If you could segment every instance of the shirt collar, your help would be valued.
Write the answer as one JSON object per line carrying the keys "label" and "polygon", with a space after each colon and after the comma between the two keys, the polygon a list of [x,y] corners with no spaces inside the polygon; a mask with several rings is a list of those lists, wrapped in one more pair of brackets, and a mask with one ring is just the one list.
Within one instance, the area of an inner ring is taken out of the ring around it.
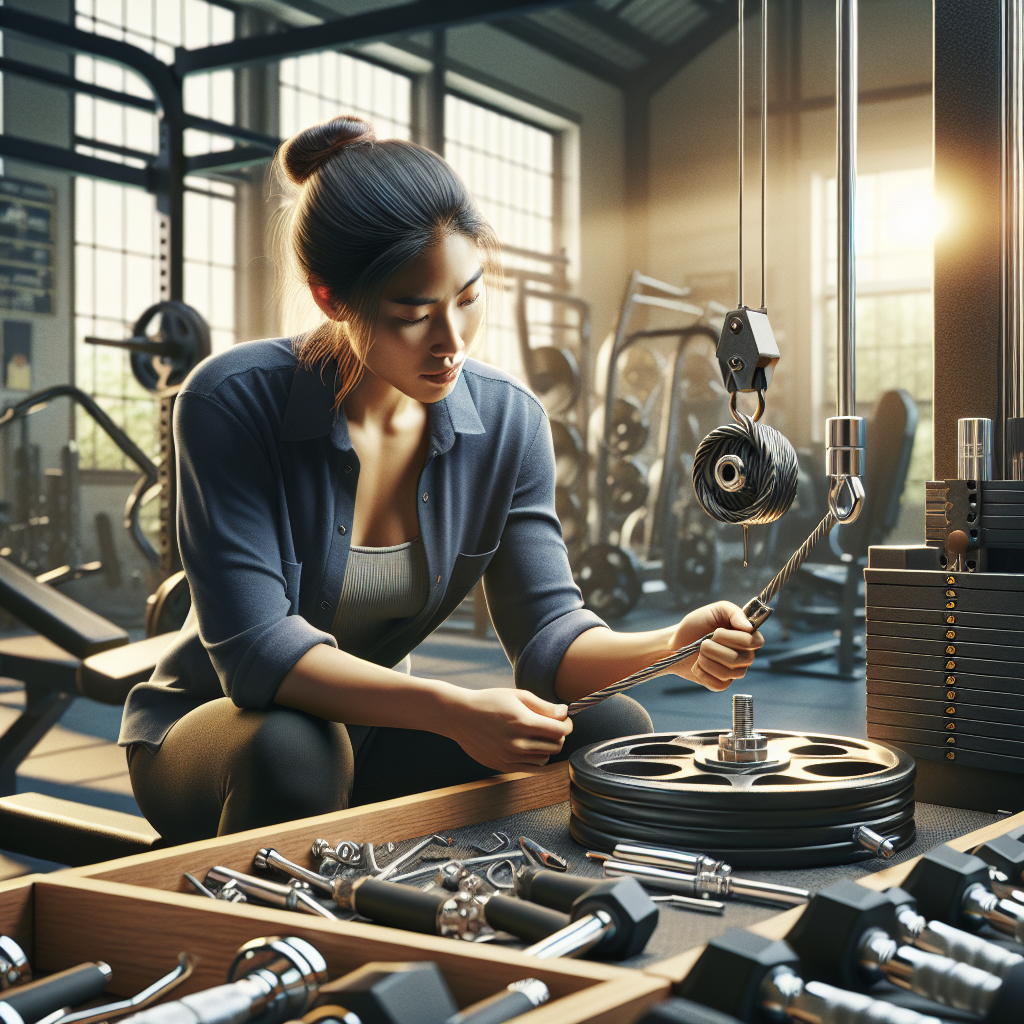
{"label": "shirt collar", "polygon": [[[331,363],[318,369],[301,365],[297,367],[290,392],[281,431],[281,442],[310,440],[328,435],[333,445],[340,450],[351,450],[352,446],[343,408],[336,414],[334,410],[334,376]],[[433,450],[439,455],[451,448],[457,434],[481,434],[486,433],[463,371],[451,393],[439,402],[428,405],[428,421]]]}

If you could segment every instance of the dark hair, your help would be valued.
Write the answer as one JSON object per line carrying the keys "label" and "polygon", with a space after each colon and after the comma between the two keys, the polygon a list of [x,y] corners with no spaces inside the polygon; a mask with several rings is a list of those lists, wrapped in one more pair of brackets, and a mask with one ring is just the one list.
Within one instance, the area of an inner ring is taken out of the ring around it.
{"label": "dark hair", "polygon": [[372,343],[372,328],[385,282],[437,240],[451,233],[461,233],[478,243],[485,272],[494,274],[498,267],[496,235],[477,210],[463,182],[447,162],[434,153],[413,143],[394,139],[377,140],[372,124],[353,116],[340,116],[302,131],[281,145],[275,160],[279,175],[291,183],[292,197],[289,243],[300,274],[308,281],[327,286],[338,305],[339,320],[328,320],[298,340],[298,354],[302,364],[323,366],[336,359],[337,406],[358,382],[367,350]]}

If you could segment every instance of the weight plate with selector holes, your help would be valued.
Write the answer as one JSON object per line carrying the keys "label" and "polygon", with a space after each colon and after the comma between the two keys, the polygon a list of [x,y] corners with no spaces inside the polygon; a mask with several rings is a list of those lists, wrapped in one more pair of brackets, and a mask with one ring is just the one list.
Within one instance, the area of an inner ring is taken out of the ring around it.
{"label": "weight plate with selector holes", "polygon": [[916,682],[908,683],[868,677],[866,681],[868,700],[897,697],[939,702],[955,702],[959,706],[973,706],[990,709],[994,713],[1000,713],[1004,710],[1024,712],[1024,695],[1016,688],[1005,692],[967,688],[961,685],[956,679],[951,683],[943,685]]}
{"label": "weight plate with selector holes", "polygon": [[608,470],[607,481],[609,496],[609,506],[612,512],[622,515],[626,515],[646,502],[648,495],[647,475],[645,469],[635,460],[618,459],[613,461]]}
{"label": "weight plate with selector holes", "polygon": [[900,748],[918,759],[949,762],[963,766],[1008,772],[1019,775],[1024,775],[1024,758],[963,748],[959,746],[954,747],[940,746],[917,742],[909,739],[890,740]]}
{"label": "weight plate with selector holes", "polygon": [[999,630],[1024,630],[1024,616],[968,612],[961,610],[907,608],[895,606],[872,606],[868,605],[866,618],[869,628],[875,621],[918,623],[934,623],[948,625],[960,625]]}
{"label": "weight plate with selector holes", "polygon": [[1020,630],[990,629],[952,623],[901,623],[881,621],[868,621],[866,625],[867,635],[871,637],[898,637],[907,639],[934,640],[949,643],[967,642],[981,644],[992,644],[1002,647],[1024,648],[1024,631]]}
{"label": "weight plate with selector holes", "polygon": [[919,729],[958,736],[962,735],[1002,740],[1016,745],[1016,749],[1005,752],[1024,757],[1024,726],[1010,721],[991,721],[958,714],[946,715],[943,709],[937,713],[926,713],[919,710],[880,708],[869,705],[866,712],[867,725],[884,725],[896,728]]}
{"label": "weight plate with selector holes", "polygon": [[984,752],[1022,760],[1022,747],[1020,741],[1009,741],[996,738],[970,735],[950,734],[943,731],[920,729],[909,727],[869,723],[869,731],[880,739],[903,746],[904,741],[925,744],[946,750]]}
{"label": "weight plate with selector holes", "polygon": [[604,618],[620,618],[629,612],[639,600],[642,590],[641,583],[632,560],[628,553],[614,545],[601,544],[586,548],[574,567],[573,577],[582,594],[585,606]]}
{"label": "weight plate with selector holes", "polygon": [[[745,771],[725,771],[717,758],[719,730],[624,737],[583,748],[570,757],[571,830],[578,841],[598,842],[601,849],[610,849],[614,842],[640,839],[699,850],[744,867],[795,867],[845,863],[870,858],[870,854],[851,840],[855,824],[877,825],[888,834],[900,834],[900,849],[914,841],[913,804],[914,760],[903,752],[878,742],[821,734],[760,730],[768,739],[768,762],[749,766]],[[665,813],[677,812],[672,824],[665,823]]]}

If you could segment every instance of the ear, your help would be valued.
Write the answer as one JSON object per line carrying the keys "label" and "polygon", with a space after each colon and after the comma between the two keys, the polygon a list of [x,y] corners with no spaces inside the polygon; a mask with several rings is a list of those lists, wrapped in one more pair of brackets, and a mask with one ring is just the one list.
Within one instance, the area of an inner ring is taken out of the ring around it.
{"label": "ear", "polygon": [[313,279],[309,279],[308,284],[313,298],[316,304],[327,317],[333,320],[339,320],[343,319],[340,306],[328,286]]}

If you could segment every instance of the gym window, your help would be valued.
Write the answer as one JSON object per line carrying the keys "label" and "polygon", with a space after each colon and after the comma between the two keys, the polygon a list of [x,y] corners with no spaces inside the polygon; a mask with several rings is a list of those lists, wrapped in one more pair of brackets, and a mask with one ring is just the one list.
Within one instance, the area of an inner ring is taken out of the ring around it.
{"label": "gym window", "polygon": [[[84,337],[123,338],[144,310],[159,299],[157,212],[153,195],[113,183],[77,178],[75,184],[75,378],[78,385],[91,394],[143,449],[156,454],[156,416],[152,396],[135,382],[126,353],[84,343]],[[209,322],[215,352],[234,343],[234,189],[232,183],[201,177],[186,178],[184,296]],[[175,46],[197,47],[231,40],[234,36],[234,12],[205,0],[76,0],[76,27],[122,40],[149,51],[164,62],[173,62]],[[79,94],[75,102],[75,141],[78,152],[141,166],[145,157],[157,151],[157,119],[153,113]],[[191,113],[228,123],[234,122],[234,79],[231,70],[190,76],[184,87],[185,108]],[[134,469],[90,417],[79,412],[75,428],[84,469]],[[140,78],[124,68],[90,56],[75,55],[75,75],[80,79],[148,98],[151,90]],[[233,146],[230,140],[190,130],[185,135],[186,154],[193,155]]]}
{"label": "gym window", "polygon": [[[858,174],[856,226],[857,266],[857,414],[869,416],[874,402],[883,392],[899,386],[909,392],[919,407],[919,420],[904,495],[905,505],[924,505],[924,482],[932,476],[933,211],[931,166]],[[835,179],[815,181],[816,234],[815,247],[818,278],[814,285],[814,325],[816,366],[816,422],[822,424],[826,416],[834,415],[836,372],[837,217]]]}
{"label": "gym window", "polygon": [[[446,96],[445,119],[445,155],[472,192],[484,217],[490,222],[502,244],[504,265],[547,275],[552,273],[552,262],[532,259],[508,249],[554,256],[561,251],[561,134],[455,94]],[[526,380],[516,336],[511,291],[490,298],[484,334],[473,353],[476,357]],[[528,306],[532,337],[540,344],[551,331],[551,309],[530,299]]]}

